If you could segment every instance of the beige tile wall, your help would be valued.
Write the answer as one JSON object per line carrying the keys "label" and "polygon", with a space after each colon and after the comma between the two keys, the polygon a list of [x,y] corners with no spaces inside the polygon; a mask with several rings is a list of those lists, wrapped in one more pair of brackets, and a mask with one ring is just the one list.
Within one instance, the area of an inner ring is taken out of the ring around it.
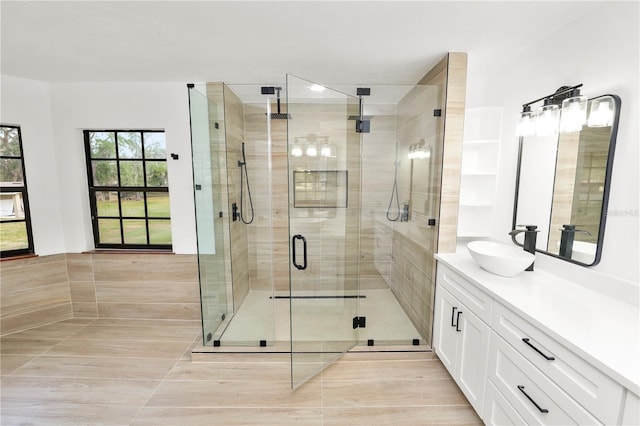
{"label": "beige tile wall", "polygon": [[88,318],[190,320],[200,320],[200,306],[197,261],[196,255],[150,254],[85,253],[81,254],[63,254],[18,260],[9,260],[1,262],[1,329],[2,335],[70,318]]}
{"label": "beige tile wall", "polygon": [[106,318],[157,319],[200,320],[200,307],[197,260],[195,255],[156,254],[142,254],[86,253],[86,254],[67,254],[69,278],[74,317]]}
{"label": "beige tile wall", "polygon": [[[240,196],[241,192],[240,171],[237,162],[242,160],[242,152],[241,147],[244,140],[244,108],[241,100],[229,87],[224,85],[225,135],[227,170],[228,203],[230,213],[233,202],[240,210]],[[229,222],[231,263],[234,311],[237,311],[250,289],[249,280],[248,231],[248,225],[239,220]],[[247,196],[245,192],[244,207],[245,220],[249,220],[251,215]]]}
{"label": "beige tile wall", "polygon": [[[461,163],[462,136],[466,79],[466,54],[451,53],[435,66],[398,104],[396,131],[399,149],[398,158],[399,164],[398,183],[400,203],[408,201],[410,206],[409,222],[389,222],[381,215],[374,227],[375,260],[374,264],[379,272],[384,276],[405,311],[423,338],[430,343],[433,313],[433,291],[435,283],[435,270],[434,253],[455,251]],[[409,145],[422,141],[431,149],[431,158],[407,160]],[[436,219],[436,227],[428,226],[427,221],[430,217]],[[442,117],[434,117],[434,109],[442,109]]]}
{"label": "beige tile wall", "polygon": [[13,260],[5,260],[0,263],[0,333],[3,335],[65,319],[72,318],[72,307],[65,254],[54,255]]}

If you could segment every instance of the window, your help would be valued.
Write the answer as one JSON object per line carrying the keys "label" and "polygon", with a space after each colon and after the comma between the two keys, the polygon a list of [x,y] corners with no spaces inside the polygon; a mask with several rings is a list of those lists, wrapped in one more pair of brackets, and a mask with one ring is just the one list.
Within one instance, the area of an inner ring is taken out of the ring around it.
{"label": "window", "polygon": [[84,136],[94,239],[96,248],[152,249],[170,250],[172,248],[165,136],[163,131],[117,130],[84,130]]}
{"label": "window", "polygon": [[0,125],[0,254],[2,258],[35,253],[34,249],[28,199],[20,127],[8,125]]}

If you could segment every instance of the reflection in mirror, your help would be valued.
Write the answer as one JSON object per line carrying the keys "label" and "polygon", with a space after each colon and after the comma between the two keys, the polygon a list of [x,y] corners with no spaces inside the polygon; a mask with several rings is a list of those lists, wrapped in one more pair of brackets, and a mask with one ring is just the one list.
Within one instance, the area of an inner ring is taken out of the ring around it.
{"label": "reflection in mirror", "polygon": [[530,224],[538,226],[537,250],[572,262],[587,265],[596,265],[600,259],[606,217],[606,213],[620,105],[620,99],[613,95],[604,95],[589,101],[587,122],[579,132],[562,133],[549,136],[528,136],[520,138],[520,153],[513,226]]}

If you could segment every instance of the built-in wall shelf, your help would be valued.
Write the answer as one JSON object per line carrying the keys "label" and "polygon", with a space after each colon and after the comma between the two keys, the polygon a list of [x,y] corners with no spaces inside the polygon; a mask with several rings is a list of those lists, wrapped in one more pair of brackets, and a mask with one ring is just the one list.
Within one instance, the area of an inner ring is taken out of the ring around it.
{"label": "built-in wall shelf", "polygon": [[458,225],[458,236],[466,238],[471,237],[486,237],[491,235],[495,210],[498,163],[502,124],[502,108],[471,108],[466,110],[461,173],[460,202]]}

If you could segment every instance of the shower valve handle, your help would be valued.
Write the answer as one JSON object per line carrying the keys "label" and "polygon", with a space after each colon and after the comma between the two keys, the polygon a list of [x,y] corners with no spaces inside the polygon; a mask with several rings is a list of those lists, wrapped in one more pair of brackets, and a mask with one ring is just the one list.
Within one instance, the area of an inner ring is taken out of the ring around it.
{"label": "shower valve handle", "polygon": [[[307,267],[307,242],[305,237],[299,234],[295,234],[292,239],[292,258],[294,266],[299,270],[305,270]],[[297,263],[296,254],[296,240],[302,240],[303,244],[303,264],[301,265]]]}

